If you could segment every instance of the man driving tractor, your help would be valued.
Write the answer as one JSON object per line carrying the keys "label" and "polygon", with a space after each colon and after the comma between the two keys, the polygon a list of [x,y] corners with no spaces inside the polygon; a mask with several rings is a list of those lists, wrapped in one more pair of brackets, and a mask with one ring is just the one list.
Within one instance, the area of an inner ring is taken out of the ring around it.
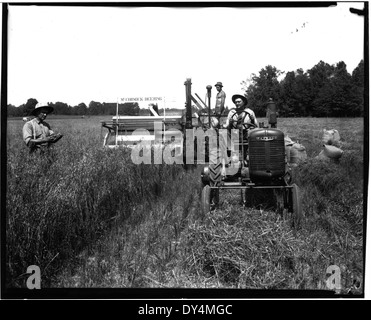
{"label": "man driving tractor", "polygon": [[256,117],[254,111],[247,107],[247,97],[237,94],[232,96],[232,100],[236,107],[235,109],[231,109],[227,116],[227,120],[224,127],[230,129],[247,129],[254,128],[258,126],[258,122]]}
{"label": "man driving tractor", "polygon": [[[227,117],[226,122],[223,127],[228,129],[228,139],[230,142],[231,136],[231,130],[235,129],[239,130],[239,134],[243,136],[241,141],[247,142],[249,130],[258,127],[258,122],[256,117],[254,111],[247,107],[247,99],[244,95],[236,94],[232,96],[232,100],[236,106],[236,108],[230,110]],[[228,156],[230,156],[231,150],[228,150]],[[245,154],[244,158],[245,158],[247,149],[242,153]],[[232,144],[232,150],[234,150],[234,146]]]}

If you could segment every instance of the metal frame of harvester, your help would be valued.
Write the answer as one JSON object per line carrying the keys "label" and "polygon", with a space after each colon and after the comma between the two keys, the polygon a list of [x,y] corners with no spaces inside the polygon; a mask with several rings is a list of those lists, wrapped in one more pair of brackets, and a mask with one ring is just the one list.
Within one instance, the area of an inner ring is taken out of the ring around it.
{"label": "metal frame of harvester", "polygon": [[[141,142],[147,142],[150,144],[158,144],[162,146],[173,142],[170,134],[166,134],[172,129],[176,129],[181,131],[184,126],[182,123],[182,116],[173,115],[161,116],[151,107],[149,108],[152,116],[122,116],[118,114],[108,121],[101,121],[102,128],[109,129],[104,138],[103,146],[107,148],[116,148],[122,146],[131,148],[135,145]],[[181,143],[176,149],[182,149]]]}

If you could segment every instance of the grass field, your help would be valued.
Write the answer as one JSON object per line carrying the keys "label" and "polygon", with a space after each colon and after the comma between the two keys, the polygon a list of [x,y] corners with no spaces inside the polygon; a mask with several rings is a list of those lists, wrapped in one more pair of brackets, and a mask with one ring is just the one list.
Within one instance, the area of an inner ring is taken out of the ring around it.
{"label": "grass field", "polygon": [[[299,230],[293,230],[289,222],[281,218],[271,211],[240,207],[234,192],[222,194],[220,209],[204,217],[200,213],[200,174],[198,170],[186,171],[179,165],[133,165],[128,152],[124,150],[103,150],[100,122],[105,117],[74,118],[50,117],[48,121],[54,130],[62,132],[64,136],[46,157],[31,157],[22,140],[22,120],[8,120],[7,140],[6,285],[10,287],[24,287],[27,277],[26,270],[29,265],[38,265],[42,272],[42,287],[197,288],[290,289],[312,290],[329,289],[327,268],[336,265],[341,273],[341,293],[363,293],[364,251],[364,140],[364,124],[362,118],[302,118],[279,119],[278,127],[296,141],[300,141],[306,148],[308,160],[293,169],[294,180],[301,189],[305,218]],[[321,161],[315,158],[321,150],[322,128],[339,130],[344,153],[339,163]]]}

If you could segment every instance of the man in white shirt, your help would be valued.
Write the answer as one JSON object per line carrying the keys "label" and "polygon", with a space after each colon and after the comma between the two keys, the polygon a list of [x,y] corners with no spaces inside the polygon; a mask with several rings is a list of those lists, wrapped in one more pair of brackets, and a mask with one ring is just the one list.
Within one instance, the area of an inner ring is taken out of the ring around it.
{"label": "man in white shirt", "polygon": [[247,98],[242,95],[236,94],[232,96],[232,100],[236,106],[236,108],[230,110],[227,117],[226,122],[223,127],[228,129],[228,143],[225,145],[230,145],[230,149],[227,150],[228,157],[236,152],[241,147],[237,147],[232,143],[231,130],[234,129],[238,129],[240,136],[242,133],[242,140],[247,142],[249,130],[253,129],[258,127],[258,122],[256,117],[254,111],[247,107]]}
{"label": "man in white shirt", "polygon": [[236,106],[236,109],[231,109],[228,114],[226,122],[224,127],[230,129],[250,129],[254,128],[258,126],[258,122],[256,117],[254,111],[247,107],[247,97],[237,94],[232,96],[232,100]]}
{"label": "man in white shirt", "polygon": [[59,140],[63,136],[60,134],[55,134],[51,129],[49,124],[44,121],[49,113],[53,112],[53,107],[49,106],[38,106],[30,113],[36,117],[31,120],[26,122],[23,127],[23,139],[25,143],[30,149],[30,153],[38,151],[42,153],[45,149],[49,147],[50,143],[53,143]]}

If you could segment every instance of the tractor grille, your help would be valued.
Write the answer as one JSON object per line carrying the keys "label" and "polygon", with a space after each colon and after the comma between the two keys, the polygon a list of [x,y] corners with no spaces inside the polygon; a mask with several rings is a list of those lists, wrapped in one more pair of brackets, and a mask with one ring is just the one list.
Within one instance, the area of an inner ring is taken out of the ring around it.
{"label": "tractor grille", "polygon": [[282,132],[276,129],[264,130],[266,129],[260,129],[252,133],[249,138],[249,158],[250,176],[252,180],[264,180],[281,177],[285,174],[285,152],[284,137]]}

